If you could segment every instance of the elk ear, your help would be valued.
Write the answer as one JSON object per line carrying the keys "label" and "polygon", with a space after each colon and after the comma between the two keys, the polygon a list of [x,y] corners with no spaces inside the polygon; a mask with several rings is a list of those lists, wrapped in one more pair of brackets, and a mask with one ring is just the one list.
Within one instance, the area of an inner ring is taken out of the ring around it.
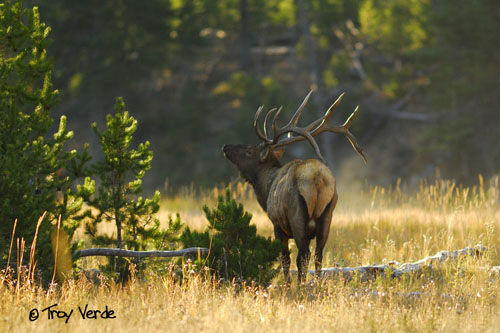
{"label": "elk ear", "polygon": [[284,149],[282,148],[274,150],[272,152],[276,158],[277,159],[279,160],[282,156],[284,152]]}

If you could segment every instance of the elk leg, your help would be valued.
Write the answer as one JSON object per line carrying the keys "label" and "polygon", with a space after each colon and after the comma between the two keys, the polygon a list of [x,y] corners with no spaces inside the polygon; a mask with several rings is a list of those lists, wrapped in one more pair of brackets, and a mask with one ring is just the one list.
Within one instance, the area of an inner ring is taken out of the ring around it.
{"label": "elk leg", "polygon": [[284,233],[280,227],[276,226],[274,228],[275,237],[281,240],[283,244],[283,248],[280,259],[281,259],[281,263],[284,275],[285,281],[288,285],[290,282],[290,278],[289,273],[291,260],[290,259],[290,253],[288,245],[289,237]]}
{"label": "elk leg", "polygon": [[305,234],[303,237],[298,238],[294,238],[298,249],[297,263],[298,273],[298,279],[299,285],[302,281],[306,282],[306,276],[310,258],[310,254],[309,245],[310,241]]}
{"label": "elk leg", "polygon": [[298,272],[298,278],[299,286],[301,282],[306,280],[306,275],[310,258],[310,252],[309,248],[310,240],[306,232],[307,220],[306,222],[301,218],[299,223],[292,223],[292,231],[295,242],[298,249],[298,255],[296,260]]}
{"label": "elk leg", "polygon": [[335,193],[335,195],[331,202],[329,203],[318,220],[316,227],[316,238],[315,261],[315,266],[316,276],[320,278],[322,266],[323,252],[324,247],[328,238],[331,222],[333,210],[334,210],[339,196]]}
{"label": "elk leg", "polygon": [[309,248],[310,240],[307,233],[307,225],[310,219],[308,215],[307,205],[303,197],[298,193],[297,205],[293,205],[294,209],[290,215],[289,222],[294,240],[298,249],[297,264],[299,286],[303,279],[305,283],[310,256],[310,252]]}

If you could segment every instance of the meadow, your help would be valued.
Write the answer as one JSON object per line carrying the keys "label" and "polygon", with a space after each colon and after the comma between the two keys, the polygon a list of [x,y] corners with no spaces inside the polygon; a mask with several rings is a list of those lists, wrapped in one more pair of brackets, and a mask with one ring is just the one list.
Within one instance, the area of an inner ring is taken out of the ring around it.
{"label": "meadow", "polygon": [[[207,272],[195,273],[186,262],[182,284],[171,262],[155,263],[155,269],[146,270],[142,276],[135,276],[124,286],[108,281],[96,286],[84,278],[68,280],[49,290],[41,288],[35,281],[17,285],[4,276],[4,282],[0,288],[0,330],[5,331],[174,331],[214,331],[247,332],[252,331],[306,332],[310,331],[401,332],[500,332],[500,276],[490,271],[490,266],[499,265],[500,191],[498,179],[485,180],[480,176],[475,186],[467,187],[443,180],[430,183],[422,182],[419,188],[411,190],[399,182],[390,188],[372,187],[340,192],[340,202],[334,213],[329,239],[325,251],[323,267],[345,266],[414,261],[442,250],[454,250],[483,243],[487,249],[480,257],[448,262],[437,268],[415,275],[394,279],[380,277],[372,281],[329,279],[313,282],[310,276],[306,285],[298,286],[294,280],[291,286],[284,285],[280,275],[268,286],[240,285],[212,280]],[[212,207],[223,188],[202,191],[192,186],[163,199],[160,219],[165,222],[168,216],[179,212],[183,222],[196,229],[204,229],[207,223],[200,208],[205,204]],[[231,185],[233,195],[252,214],[259,233],[266,236],[272,233],[271,225],[263,211],[258,207],[250,187],[245,184],[235,183]],[[88,303],[87,309],[113,310],[115,318],[83,319],[80,313]],[[64,318],[49,319],[49,311],[41,311],[54,304],[51,309],[73,313],[66,323]],[[95,269],[96,259],[81,259],[77,266]],[[39,318],[30,322],[30,310],[38,309]],[[292,270],[295,266],[296,247],[292,244]]]}

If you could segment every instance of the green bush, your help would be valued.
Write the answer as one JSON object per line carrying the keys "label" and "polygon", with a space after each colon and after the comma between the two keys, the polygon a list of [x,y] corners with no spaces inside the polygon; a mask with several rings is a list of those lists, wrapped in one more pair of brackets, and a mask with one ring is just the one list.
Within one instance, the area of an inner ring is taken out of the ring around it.
{"label": "green bush", "polygon": [[203,232],[192,231],[187,226],[180,237],[180,241],[184,247],[190,247],[197,246],[210,248],[210,253],[203,263],[215,271],[217,277],[229,280],[233,279],[266,283],[273,277],[276,271],[272,267],[280,254],[282,245],[279,241],[257,235],[255,226],[249,224],[252,216],[244,210],[243,206],[231,198],[229,189],[227,189],[224,197],[219,195],[217,205],[214,209],[210,209],[206,206],[202,207],[209,224],[208,229]]}

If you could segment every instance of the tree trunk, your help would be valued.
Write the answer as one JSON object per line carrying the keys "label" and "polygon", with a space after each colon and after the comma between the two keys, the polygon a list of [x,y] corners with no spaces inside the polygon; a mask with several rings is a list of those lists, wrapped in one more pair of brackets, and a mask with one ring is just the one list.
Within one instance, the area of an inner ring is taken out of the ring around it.
{"label": "tree trunk", "polygon": [[[306,8],[303,0],[296,0],[298,22],[300,26],[300,30],[304,38],[310,70],[310,73],[312,88],[316,90],[312,97],[313,97],[314,102],[319,109],[318,116],[321,117],[326,110],[324,89],[321,77],[321,70],[317,60],[316,48],[310,34],[309,23],[307,16],[307,8]],[[330,135],[323,135],[319,137],[319,144],[327,164],[332,170],[334,167],[333,149],[334,139],[335,138]]]}
{"label": "tree trunk", "polygon": [[114,187],[113,200],[114,215],[117,229],[117,248],[122,248],[122,239],[121,235],[122,225],[122,219],[120,209],[123,204],[123,198],[124,190],[123,179],[124,177],[122,173],[119,173],[114,175],[113,183],[117,185]]}
{"label": "tree trunk", "polygon": [[250,64],[250,45],[248,25],[248,7],[247,0],[240,0],[240,9],[241,23],[240,40],[241,44],[240,55],[240,68],[244,69],[248,68]]}
{"label": "tree trunk", "polygon": [[118,208],[115,208],[115,218],[117,229],[117,248],[121,248],[121,241],[122,243],[121,234],[121,217]]}

